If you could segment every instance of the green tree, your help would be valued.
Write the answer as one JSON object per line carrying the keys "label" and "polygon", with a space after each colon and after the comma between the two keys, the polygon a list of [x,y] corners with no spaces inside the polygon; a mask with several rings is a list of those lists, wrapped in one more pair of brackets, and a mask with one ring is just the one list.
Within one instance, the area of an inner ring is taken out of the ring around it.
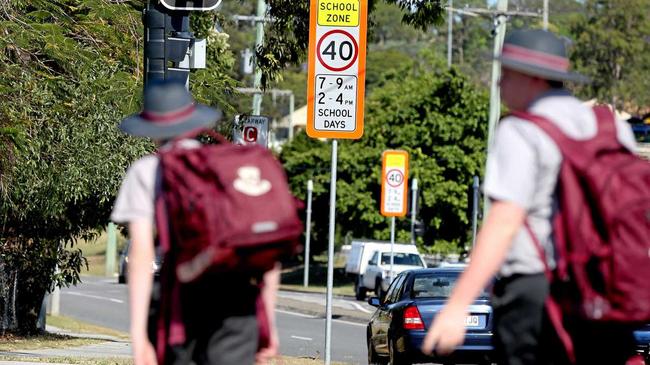
{"label": "green tree", "polygon": [[615,105],[617,109],[636,111],[650,105],[650,82],[647,76],[650,71],[650,2],[642,0],[623,0],[617,1],[591,0],[586,3],[586,12],[570,27],[575,43],[571,58],[578,70],[591,77],[592,82],[578,89],[580,94],[586,97],[596,97],[600,100]]}
{"label": "green tree", "polygon": [[[36,331],[36,320],[45,292],[53,287],[78,283],[80,267],[85,263],[80,251],[73,247],[79,237],[89,238],[106,224],[122,175],[130,162],[152,149],[153,145],[145,140],[130,138],[118,131],[117,126],[122,117],[139,110],[142,86],[142,1],[110,2],[99,0],[69,0],[21,1],[1,2],[0,21],[0,88],[3,98],[0,108],[0,137],[2,141],[0,167],[0,306],[0,332],[32,333]],[[192,90],[199,101],[227,106],[225,94],[232,90],[234,82],[223,69],[232,67],[233,59],[224,40],[212,33],[209,19],[197,18],[196,31],[208,37],[208,61],[213,67],[192,74]],[[5,319],[6,310],[15,307],[15,314]]]}
{"label": "green tree", "polygon": [[[277,79],[287,64],[299,65],[305,59],[308,46],[309,26],[309,1],[296,2],[292,0],[268,0],[269,14],[274,20],[267,29],[264,45],[257,50],[258,65],[263,69],[262,84],[268,85]],[[426,30],[432,25],[440,22],[443,18],[443,7],[439,0],[383,0],[388,4],[396,4],[401,10],[401,18],[403,23],[421,30]],[[369,16],[372,18],[379,2],[375,0],[368,0]],[[385,8],[381,7],[379,13]],[[371,29],[371,34],[375,31]]]}
{"label": "green tree", "polygon": [[[355,141],[341,141],[339,151],[337,189],[337,240],[344,235],[381,239],[389,238],[389,220],[379,214],[381,155],[385,149],[403,149],[409,152],[411,177],[418,177],[422,194],[420,216],[429,228],[423,242],[434,249],[463,246],[468,242],[467,187],[475,174],[480,176],[483,168],[488,107],[488,95],[477,90],[466,77],[458,73],[455,68],[447,69],[444,61],[426,53],[406,72],[399,78],[389,80],[367,98],[365,129],[363,139]],[[309,139],[302,133],[284,147],[280,156],[288,172],[292,188],[297,196],[305,198],[306,180],[314,179],[313,207],[314,239],[315,250],[324,249],[327,243],[330,165],[331,161],[329,143]],[[409,240],[409,226],[407,220],[399,220],[398,240]]]}

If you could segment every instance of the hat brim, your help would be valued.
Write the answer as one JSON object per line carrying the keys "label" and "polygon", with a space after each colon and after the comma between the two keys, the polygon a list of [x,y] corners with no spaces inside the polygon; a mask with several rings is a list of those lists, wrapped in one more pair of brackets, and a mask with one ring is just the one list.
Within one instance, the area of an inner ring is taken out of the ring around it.
{"label": "hat brim", "polygon": [[146,137],[158,140],[162,140],[169,139],[190,131],[206,128],[213,128],[222,117],[223,115],[222,111],[202,104],[197,104],[194,111],[189,116],[178,121],[164,124],[160,123],[157,124],[142,118],[140,114],[133,115],[126,118],[120,123],[119,128],[124,132],[131,135],[139,137]]}
{"label": "hat brim", "polygon": [[589,83],[590,81],[589,77],[573,72],[563,72],[524,63],[499,56],[495,58],[501,62],[502,66],[525,74],[539,77],[546,80],[557,81],[567,81],[577,83]]}

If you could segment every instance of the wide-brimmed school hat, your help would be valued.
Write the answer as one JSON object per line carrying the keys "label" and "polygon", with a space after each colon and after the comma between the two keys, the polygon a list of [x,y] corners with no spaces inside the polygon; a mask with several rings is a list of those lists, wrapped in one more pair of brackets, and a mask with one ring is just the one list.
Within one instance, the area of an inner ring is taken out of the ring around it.
{"label": "wide-brimmed school hat", "polygon": [[511,69],[530,75],[553,81],[569,81],[581,83],[589,82],[589,78],[583,75],[570,71],[570,62],[567,56],[567,52],[565,43],[562,39],[550,32],[542,30],[519,30],[511,33],[505,39],[501,55],[497,57],[501,62],[502,66]]}
{"label": "wide-brimmed school hat", "polygon": [[142,112],[129,116],[120,123],[120,129],[128,134],[160,140],[169,139],[196,130],[214,127],[223,114],[219,109],[196,103],[184,84],[174,81],[151,81],[144,90],[144,106]]}

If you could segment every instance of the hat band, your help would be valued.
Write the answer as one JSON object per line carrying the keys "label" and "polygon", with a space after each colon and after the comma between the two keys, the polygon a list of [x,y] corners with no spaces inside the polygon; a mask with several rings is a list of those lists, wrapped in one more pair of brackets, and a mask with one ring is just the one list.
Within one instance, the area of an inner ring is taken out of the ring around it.
{"label": "hat band", "polygon": [[569,68],[569,61],[567,58],[537,51],[510,44],[503,45],[502,58],[537,66],[562,72],[567,72]]}
{"label": "hat band", "polygon": [[179,110],[162,113],[148,112],[144,111],[139,115],[145,120],[156,123],[169,124],[179,122],[179,120],[189,116],[193,113],[195,109],[195,105],[193,103]]}

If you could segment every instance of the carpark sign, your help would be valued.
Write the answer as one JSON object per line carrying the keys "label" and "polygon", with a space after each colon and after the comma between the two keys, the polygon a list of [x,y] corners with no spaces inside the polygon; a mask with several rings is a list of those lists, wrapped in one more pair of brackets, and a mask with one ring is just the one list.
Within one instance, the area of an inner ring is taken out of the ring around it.
{"label": "carpark sign", "polygon": [[381,214],[388,217],[402,217],[406,215],[407,211],[407,194],[408,168],[408,152],[400,150],[386,150],[382,156],[382,171]]}
{"label": "carpark sign", "polygon": [[236,115],[233,130],[233,143],[243,145],[257,144],[264,147],[268,147],[269,118],[264,116],[248,116]]}
{"label": "carpark sign", "polygon": [[359,139],[363,134],[363,114],[365,82],[366,35],[367,13],[367,0],[311,0],[308,69],[308,110],[307,133],[310,137],[319,138]]}

